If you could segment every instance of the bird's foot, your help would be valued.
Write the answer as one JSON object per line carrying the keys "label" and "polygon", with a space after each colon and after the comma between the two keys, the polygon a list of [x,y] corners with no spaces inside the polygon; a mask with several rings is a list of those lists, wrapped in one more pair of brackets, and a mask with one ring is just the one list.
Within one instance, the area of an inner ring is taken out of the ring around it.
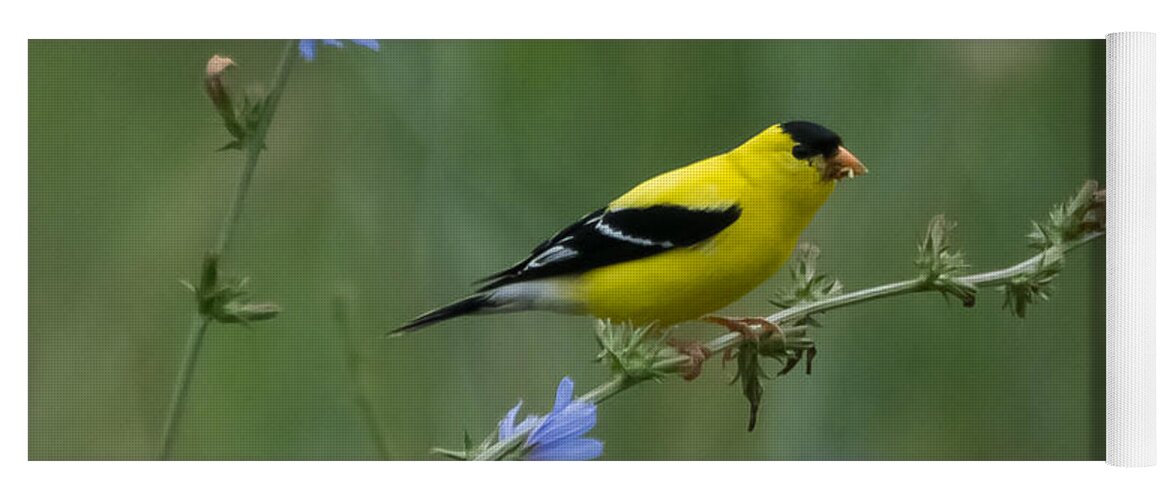
{"label": "bird's foot", "polygon": [[781,329],[775,324],[765,318],[753,317],[736,318],[710,315],[701,318],[702,321],[713,323],[721,326],[733,332],[739,333],[749,340],[756,341],[760,339],[762,335],[781,334]]}
{"label": "bird's foot", "polygon": [[693,380],[699,377],[702,371],[703,362],[712,355],[712,350],[702,343],[697,341],[677,341],[672,339],[667,342],[681,354],[689,358],[688,362],[680,370],[680,374],[684,380],[689,381]]}

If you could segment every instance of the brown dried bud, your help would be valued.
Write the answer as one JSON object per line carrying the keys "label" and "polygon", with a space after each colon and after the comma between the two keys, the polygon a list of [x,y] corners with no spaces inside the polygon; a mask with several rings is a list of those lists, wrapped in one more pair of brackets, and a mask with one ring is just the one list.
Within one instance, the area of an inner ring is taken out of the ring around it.
{"label": "brown dried bud", "polygon": [[228,57],[218,55],[214,55],[208,61],[206,69],[206,78],[217,78],[225,71],[229,68],[236,65],[232,59]]}
{"label": "brown dried bud", "polygon": [[245,130],[240,126],[232,100],[224,84],[222,76],[227,69],[236,65],[232,59],[224,56],[214,55],[208,61],[205,74],[205,88],[214,106],[224,121],[225,126],[232,135],[238,139],[242,138]]}

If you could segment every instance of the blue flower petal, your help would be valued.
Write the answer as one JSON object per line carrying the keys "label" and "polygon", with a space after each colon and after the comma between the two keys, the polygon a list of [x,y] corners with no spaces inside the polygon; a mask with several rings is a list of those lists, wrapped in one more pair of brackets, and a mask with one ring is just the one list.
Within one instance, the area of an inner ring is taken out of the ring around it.
{"label": "blue flower petal", "polygon": [[517,415],[524,401],[520,401],[515,407],[513,407],[499,423],[498,430],[498,440],[505,441],[515,435],[516,426],[514,425],[516,415]]}
{"label": "blue flower petal", "polygon": [[550,415],[558,413],[570,404],[573,398],[574,382],[568,377],[564,377],[558,387],[554,405]]}
{"label": "blue flower petal", "polygon": [[575,438],[560,441],[551,446],[539,447],[533,450],[525,457],[529,460],[591,460],[600,456],[603,450],[603,445],[600,441],[590,438]]}
{"label": "blue flower petal", "polygon": [[507,441],[522,436],[526,436],[523,458],[530,460],[587,460],[595,458],[601,454],[603,447],[601,442],[594,439],[582,437],[597,424],[597,409],[595,403],[573,399],[574,382],[566,376],[559,384],[553,409],[549,414],[541,417],[530,415],[517,425],[516,418],[523,403],[517,403],[498,424],[497,442]]}
{"label": "blue flower petal", "polygon": [[[337,48],[344,48],[344,42],[338,39],[307,39],[305,40],[300,40],[298,46],[300,52],[303,58],[308,61],[313,61],[315,57],[317,45],[319,42],[326,45]],[[356,39],[350,41],[355,44],[375,51],[379,50],[380,46],[378,40],[366,39]]]}
{"label": "blue flower petal", "polygon": [[513,429],[513,435],[529,432],[537,426],[540,422],[541,418],[535,415],[529,415]]}
{"label": "blue flower petal", "polygon": [[374,51],[378,51],[380,49],[380,45],[378,41],[373,39],[350,39],[355,44],[367,48]]}
{"label": "blue flower petal", "polygon": [[544,444],[552,444],[564,439],[582,436],[596,425],[596,406],[586,402],[575,401],[562,411],[558,413],[553,413],[545,417],[541,424],[529,434],[526,444],[532,446],[540,446]]}
{"label": "blue flower petal", "polygon": [[300,40],[298,47],[303,58],[307,61],[313,61],[315,57],[316,40]]}

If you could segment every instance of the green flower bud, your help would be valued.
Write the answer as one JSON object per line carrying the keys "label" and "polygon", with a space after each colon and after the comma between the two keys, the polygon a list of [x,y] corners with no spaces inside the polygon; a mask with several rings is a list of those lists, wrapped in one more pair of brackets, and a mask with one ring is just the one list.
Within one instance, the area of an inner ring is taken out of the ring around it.
{"label": "green flower bud", "polygon": [[276,317],[281,311],[281,307],[273,303],[250,303],[233,301],[225,304],[216,316],[219,321],[226,323],[242,323],[246,324],[251,322],[267,320]]}

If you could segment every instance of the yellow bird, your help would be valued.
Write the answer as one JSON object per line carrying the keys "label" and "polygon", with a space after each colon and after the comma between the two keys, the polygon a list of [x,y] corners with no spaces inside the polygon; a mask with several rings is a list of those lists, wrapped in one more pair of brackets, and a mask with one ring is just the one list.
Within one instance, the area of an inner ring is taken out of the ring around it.
{"label": "yellow bird", "polygon": [[803,120],[771,126],[735,149],[649,179],[601,209],[587,215],[537,246],[526,259],[481,281],[486,283],[476,294],[418,317],[391,333],[410,331],[462,315],[539,310],[582,315],[661,328],[702,317],[732,327],[743,326],[733,319],[707,316],[745,295],[773,275],[788,258],[802,232],[841,179],[865,173],[867,169],[843,146],[839,136],[825,127]]}

